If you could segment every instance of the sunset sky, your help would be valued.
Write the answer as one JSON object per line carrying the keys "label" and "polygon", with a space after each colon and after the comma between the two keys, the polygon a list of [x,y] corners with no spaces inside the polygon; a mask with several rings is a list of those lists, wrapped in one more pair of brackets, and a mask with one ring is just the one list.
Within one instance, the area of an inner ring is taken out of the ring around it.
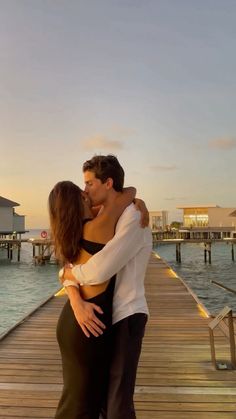
{"label": "sunset sky", "polygon": [[191,204],[216,204],[227,207],[236,207],[235,177],[236,172],[236,2],[232,0],[7,0],[0,0],[0,150],[1,154],[0,175],[0,195],[21,204],[17,212],[26,215],[26,227],[31,228],[44,228],[48,226],[47,205],[48,193],[57,181],[69,179],[83,187],[82,163],[95,154],[116,154],[126,171],[126,185],[134,185],[150,210],[170,210],[170,220],[179,218],[181,213],[176,210],[177,206]]}

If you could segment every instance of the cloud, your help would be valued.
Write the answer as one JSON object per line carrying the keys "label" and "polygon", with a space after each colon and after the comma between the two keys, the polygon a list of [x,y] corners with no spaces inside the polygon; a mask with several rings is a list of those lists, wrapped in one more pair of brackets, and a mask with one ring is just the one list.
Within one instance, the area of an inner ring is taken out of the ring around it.
{"label": "cloud", "polygon": [[153,165],[155,166],[150,166],[150,169],[156,171],[173,171],[178,169],[179,168],[175,165]]}
{"label": "cloud", "polygon": [[101,149],[110,150],[108,151],[116,150],[120,150],[124,148],[124,145],[122,141],[116,140],[112,140],[108,138],[103,135],[96,135],[87,139],[82,142],[83,148],[86,150]]}
{"label": "cloud", "polygon": [[234,148],[236,148],[236,139],[234,138],[218,138],[220,139],[211,140],[209,143],[209,145],[210,147],[215,149],[230,150]]}
{"label": "cloud", "polygon": [[176,200],[180,201],[178,200],[184,200],[187,198],[185,197],[167,197],[163,199],[167,201],[172,201]]}
{"label": "cloud", "polygon": [[111,131],[113,135],[118,136],[121,138],[124,137],[129,137],[134,135],[138,133],[137,132],[135,129],[126,127],[121,127],[123,126],[113,124],[111,128]]}

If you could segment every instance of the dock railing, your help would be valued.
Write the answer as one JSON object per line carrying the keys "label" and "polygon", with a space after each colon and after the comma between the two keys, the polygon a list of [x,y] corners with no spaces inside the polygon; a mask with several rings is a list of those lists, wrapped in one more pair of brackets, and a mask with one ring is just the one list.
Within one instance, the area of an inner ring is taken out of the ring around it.
{"label": "dock railing", "polygon": [[[215,328],[219,326],[225,335],[229,338],[230,348],[231,365],[231,369],[236,369],[236,363],[235,340],[234,325],[232,309],[227,306],[209,323],[210,346],[211,348],[211,357],[213,365],[216,369],[228,369],[227,364],[221,362],[217,362],[216,358],[216,354],[214,336],[214,332]],[[226,317],[229,320],[226,323]]]}

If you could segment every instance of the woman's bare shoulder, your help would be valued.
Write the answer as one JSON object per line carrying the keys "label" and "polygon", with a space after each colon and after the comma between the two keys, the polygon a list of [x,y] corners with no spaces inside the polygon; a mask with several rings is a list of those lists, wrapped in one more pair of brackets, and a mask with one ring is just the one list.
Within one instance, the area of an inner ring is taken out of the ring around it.
{"label": "woman's bare shoulder", "polygon": [[84,239],[88,240],[102,243],[106,243],[108,241],[113,237],[114,233],[114,223],[107,220],[101,214],[96,217],[90,221],[86,222],[85,226],[84,224],[83,235]]}

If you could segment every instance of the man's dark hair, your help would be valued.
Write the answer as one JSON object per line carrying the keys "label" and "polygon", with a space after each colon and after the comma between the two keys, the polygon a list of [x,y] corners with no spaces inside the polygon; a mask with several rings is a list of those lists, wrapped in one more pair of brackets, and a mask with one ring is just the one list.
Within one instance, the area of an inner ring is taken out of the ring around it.
{"label": "man's dark hair", "polygon": [[91,159],[86,161],[83,165],[83,172],[90,171],[94,173],[96,178],[100,179],[103,184],[108,178],[113,178],[113,187],[117,192],[121,192],[123,188],[124,182],[124,171],[117,158],[113,155],[101,156],[103,155],[96,155]]}

